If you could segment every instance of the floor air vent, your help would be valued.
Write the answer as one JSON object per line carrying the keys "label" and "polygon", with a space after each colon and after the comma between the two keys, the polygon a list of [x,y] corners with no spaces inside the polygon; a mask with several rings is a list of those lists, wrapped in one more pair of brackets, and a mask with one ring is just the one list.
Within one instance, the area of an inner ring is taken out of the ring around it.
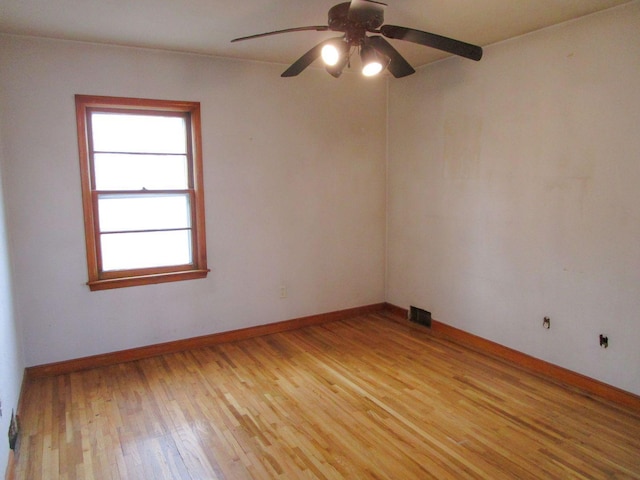
{"label": "floor air vent", "polygon": [[409,320],[416,323],[423,325],[430,328],[431,326],[431,312],[412,306],[410,308],[410,312]]}

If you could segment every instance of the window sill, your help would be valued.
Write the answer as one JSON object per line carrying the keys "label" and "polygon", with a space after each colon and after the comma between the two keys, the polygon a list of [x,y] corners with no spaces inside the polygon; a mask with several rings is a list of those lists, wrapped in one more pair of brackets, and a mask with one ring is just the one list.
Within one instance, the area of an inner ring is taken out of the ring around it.
{"label": "window sill", "polygon": [[192,270],[146,275],[127,277],[123,277],[111,279],[103,279],[86,282],[91,291],[95,291],[135,286],[146,285],[196,279],[205,278],[210,270]]}

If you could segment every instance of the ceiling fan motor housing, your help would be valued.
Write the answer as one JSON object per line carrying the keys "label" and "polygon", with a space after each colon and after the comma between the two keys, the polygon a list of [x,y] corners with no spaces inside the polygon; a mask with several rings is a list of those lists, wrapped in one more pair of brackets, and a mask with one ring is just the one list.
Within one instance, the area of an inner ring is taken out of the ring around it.
{"label": "ceiling fan motor housing", "polygon": [[336,31],[345,32],[345,40],[351,45],[359,45],[363,42],[366,31],[376,31],[384,22],[384,14],[383,10],[373,9],[350,9],[352,2],[345,2],[336,5],[331,8],[328,13],[328,25],[331,30]]}

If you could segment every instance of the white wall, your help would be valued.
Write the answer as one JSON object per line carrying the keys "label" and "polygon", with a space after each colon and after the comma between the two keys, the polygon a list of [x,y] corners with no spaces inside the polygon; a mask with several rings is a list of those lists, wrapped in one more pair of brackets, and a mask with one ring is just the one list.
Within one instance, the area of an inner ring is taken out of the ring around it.
{"label": "white wall", "polygon": [[24,360],[22,350],[22,333],[13,314],[13,307],[11,281],[11,272],[6,233],[2,167],[4,156],[2,146],[2,135],[0,135],[0,401],[1,405],[0,428],[1,437],[0,446],[0,475],[8,462],[9,444],[4,435],[8,432],[12,410],[17,412],[19,398],[23,376],[24,366]]}
{"label": "white wall", "polygon": [[[454,58],[431,65],[409,79],[390,83],[387,302],[401,306],[415,305],[431,311],[437,320],[640,395],[640,1],[620,7],[486,48],[481,63]],[[610,346],[606,351],[598,345],[599,333],[608,334]],[[543,316],[551,317],[551,330],[542,329]]]}
{"label": "white wall", "polygon": [[[309,70],[293,80],[280,78],[283,66],[225,60],[218,58],[10,36],[0,37],[0,78],[6,158],[5,173],[8,230],[15,272],[15,311],[23,325],[26,362],[29,366],[251,326],[384,301],[385,155],[386,81],[363,82],[355,75],[335,80],[322,71]],[[74,105],[75,93],[201,101],[202,112],[207,241],[210,272],[208,279],[94,292],[84,284],[87,280]],[[287,285],[288,298],[280,299],[280,285]]]}

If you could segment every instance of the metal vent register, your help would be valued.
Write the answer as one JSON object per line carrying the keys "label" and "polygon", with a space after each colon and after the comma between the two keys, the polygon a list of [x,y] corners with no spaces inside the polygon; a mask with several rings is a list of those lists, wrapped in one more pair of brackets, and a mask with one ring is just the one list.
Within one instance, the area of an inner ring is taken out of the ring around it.
{"label": "metal vent register", "polygon": [[431,326],[431,312],[419,308],[411,305],[409,313],[409,320],[416,323],[423,325],[430,328]]}

